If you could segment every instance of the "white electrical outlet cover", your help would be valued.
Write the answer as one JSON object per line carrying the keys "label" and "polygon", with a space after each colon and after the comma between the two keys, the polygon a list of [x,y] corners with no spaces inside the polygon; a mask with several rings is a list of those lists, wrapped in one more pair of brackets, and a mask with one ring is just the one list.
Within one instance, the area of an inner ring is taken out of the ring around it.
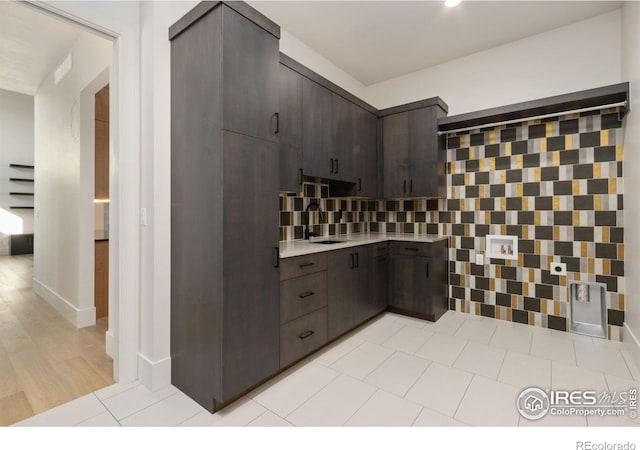
{"label": "white electrical outlet cover", "polygon": [[567,275],[566,268],[566,263],[552,262],[551,261],[550,267],[550,271],[552,275],[566,276]]}

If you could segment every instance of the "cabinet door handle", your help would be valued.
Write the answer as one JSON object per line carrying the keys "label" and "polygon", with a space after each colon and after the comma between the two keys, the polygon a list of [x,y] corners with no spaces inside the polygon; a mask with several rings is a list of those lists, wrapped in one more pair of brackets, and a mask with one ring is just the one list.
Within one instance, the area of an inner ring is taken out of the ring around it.
{"label": "cabinet door handle", "polygon": [[413,180],[411,178],[409,188],[409,192],[412,193]]}
{"label": "cabinet door handle", "polygon": [[303,169],[301,168],[299,168],[299,184],[302,185],[303,183]]}
{"label": "cabinet door handle", "polygon": [[338,174],[339,172],[339,161],[336,157],[335,162],[335,173]]}
{"label": "cabinet door handle", "polygon": [[279,132],[279,114],[277,111],[275,114],[275,122],[276,122],[274,134],[278,134]]}
{"label": "cabinet door handle", "polygon": [[355,265],[354,253],[351,253],[350,256],[350,269],[352,269],[356,266]]}
{"label": "cabinet door handle", "polygon": [[280,266],[280,258],[279,247],[274,247],[274,267],[277,268]]}
{"label": "cabinet door handle", "polygon": [[358,268],[359,268],[359,253],[357,252],[355,253],[356,261],[355,267]]}
{"label": "cabinet door handle", "polygon": [[301,294],[299,294],[299,298],[302,299],[315,295],[315,293],[311,291],[308,291]]}
{"label": "cabinet door handle", "polygon": [[331,158],[330,159],[331,166],[330,173],[334,173],[334,160],[335,159]]}
{"label": "cabinet door handle", "polygon": [[405,247],[405,251],[409,251],[416,252],[420,249],[413,247]]}
{"label": "cabinet door handle", "polygon": [[311,330],[308,330],[299,335],[300,340],[301,339],[305,339],[313,335],[315,332]]}
{"label": "cabinet door handle", "polygon": [[299,267],[302,268],[308,267],[314,265],[314,263],[312,262],[309,262],[305,263],[299,264]]}
{"label": "cabinet door handle", "polygon": [[429,265],[427,262],[426,267],[426,278],[429,278]]}
{"label": "cabinet door handle", "polygon": [[358,178],[358,192],[361,192],[362,190],[362,182],[361,178]]}
{"label": "cabinet door handle", "polygon": [[406,193],[406,189],[407,185],[406,178],[403,182],[403,193]]}

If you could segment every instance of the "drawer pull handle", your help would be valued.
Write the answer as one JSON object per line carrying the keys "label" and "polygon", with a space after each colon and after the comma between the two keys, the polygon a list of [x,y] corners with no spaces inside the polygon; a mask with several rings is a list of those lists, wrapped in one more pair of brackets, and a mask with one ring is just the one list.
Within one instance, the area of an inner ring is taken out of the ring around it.
{"label": "drawer pull handle", "polygon": [[377,259],[377,261],[382,262],[387,260],[387,256],[385,255],[383,256],[379,256],[375,259]]}
{"label": "drawer pull handle", "polygon": [[308,267],[314,265],[314,263],[312,262],[309,262],[300,264],[299,265],[300,268]]}
{"label": "drawer pull handle", "polygon": [[405,247],[405,250],[408,251],[413,251],[417,252],[419,250],[418,248],[410,247]]}
{"label": "drawer pull handle", "polygon": [[303,299],[311,296],[315,295],[315,293],[311,291],[308,291],[301,294],[299,294],[299,298]]}
{"label": "drawer pull handle", "polygon": [[313,335],[314,333],[314,331],[310,330],[308,330],[299,335],[300,340],[301,339],[305,339]]}

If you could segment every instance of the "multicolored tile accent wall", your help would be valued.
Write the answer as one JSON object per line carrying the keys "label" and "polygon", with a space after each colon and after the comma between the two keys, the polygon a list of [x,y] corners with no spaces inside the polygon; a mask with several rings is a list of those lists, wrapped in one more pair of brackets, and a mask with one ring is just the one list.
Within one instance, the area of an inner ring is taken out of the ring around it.
{"label": "multicolored tile accent wall", "polygon": [[368,231],[368,217],[366,213],[369,201],[357,199],[341,198],[329,198],[329,188],[327,184],[304,182],[301,193],[280,193],[280,241],[302,239],[307,218],[306,207],[313,201],[319,204],[323,212],[322,216],[315,208],[309,213],[310,232],[316,233],[320,236],[335,236]]}
{"label": "multicolored tile accent wall", "polygon": [[[447,137],[447,199],[420,199],[366,200],[332,199],[334,211],[337,203],[350,208],[351,216],[320,229],[326,235],[358,231],[376,231],[450,235],[450,309],[558,330],[568,330],[569,301],[568,284],[575,280],[601,283],[606,286],[609,339],[620,340],[625,308],[623,198],[623,125],[616,110],[603,110],[458,133]],[[491,234],[518,236],[518,260],[488,259],[483,266],[474,264],[475,254],[485,252],[485,236]],[[307,196],[281,197],[281,239],[302,238],[301,213],[309,200]],[[568,276],[555,276],[548,270],[551,261],[565,262]]]}
{"label": "multicolored tile accent wall", "polygon": [[[623,217],[623,131],[618,111],[610,110],[560,117],[497,128],[477,130],[448,137],[448,196],[446,210],[438,219],[452,236],[450,281],[451,307],[458,310],[566,331],[569,303],[567,284],[574,280],[606,284],[609,338],[619,340],[624,317],[624,240]],[[517,262],[493,259],[485,267],[473,264],[474,252],[484,251],[485,234],[516,235],[520,242]],[[552,275],[548,267],[553,260],[567,264],[567,276]]]}

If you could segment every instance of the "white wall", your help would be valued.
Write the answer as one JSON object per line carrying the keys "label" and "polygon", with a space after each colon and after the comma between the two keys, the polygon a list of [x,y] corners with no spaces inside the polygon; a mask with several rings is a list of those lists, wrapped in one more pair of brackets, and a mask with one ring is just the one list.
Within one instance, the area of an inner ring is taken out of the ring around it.
{"label": "white wall", "polygon": [[347,73],[323,56],[283,29],[281,28],[280,51],[310,69],[326,78],[356,96],[364,100],[366,96],[366,86]]}
{"label": "white wall", "polygon": [[125,384],[138,378],[140,267],[140,102],[140,4],[136,2],[84,1],[48,1],[38,3],[38,7],[69,20],[100,31],[113,39],[113,66],[110,79],[110,162],[109,263],[109,328],[106,334],[106,352],[114,358],[114,379]]}
{"label": "white wall", "polygon": [[622,73],[623,79],[630,81],[630,111],[625,119],[624,160],[624,210],[625,231],[624,235],[625,245],[625,280],[626,284],[625,289],[627,293],[625,297],[625,333],[623,337],[636,357],[636,361],[640,367],[640,298],[638,294],[640,290],[640,238],[637,231],[637,225],[640,221],[640,203],[636,197],[640,191],[640,179],[637,175],[640,171],[640,16],[640,2],[626,2],[623,9],[622,20]]}
{"label": "white wall", "polygon": [[[73,58],[73,68],[58,85],[54,84],[53,71],[42,81],[35,95],[35,163],[36,167],[35,198],[35,208],[34,289],[76,325],[85,326],[95,323],[95,311],[93,297],[94,210],[93,141],[93,95],[88,96],[89,102],[88,115],[83,114],[81,94],[108,68],[112,60],[112,43],[108,40],[83,32],[70,50]],[[87,135],[80,138],[81,129],[89,130]]]}
{"label": "white wall", "polygon": [[168,28],[199,2],[195,1],[178,2],[143,2],[141,8],[141,35],[142,57],[141,76],[142,80],[141,129],[142,162],[141,167],[141,206],[147,210],[147,224],[141,227],[140,347],[138,357],[139,377],[146,386],[154,390],[170,384],[170,213],[171,194],[169,181],[171,173],[170,122],[170,42],[168,38]]}
{"label": "white wall", "polygon": [[10,196],[8,192],[33,192],[33,185],[8,181],[11,177],[26,178],[32,178],[34,173],[30,170],[10,168],[10,163],[33,165],[34,157],[34,100],[33,96],[13,92],[0,89],[0,255],[7,255],[9,251],[9,234],[33,233],[33,210],[11,210],[9,206],[30,206],[33,200],[29,197]]}
{"label": "white wall", "polygon": [[439,95],[449,106],[449,115],[454,115],[499,106],[618,83],[622,81],[620,70],[621,62],[620,51],[621,41],[620,24],[621,18],[620,9],[606,14],[474,54],[406,75],[366,87],[365,101],[380,109],[398,105]]}

